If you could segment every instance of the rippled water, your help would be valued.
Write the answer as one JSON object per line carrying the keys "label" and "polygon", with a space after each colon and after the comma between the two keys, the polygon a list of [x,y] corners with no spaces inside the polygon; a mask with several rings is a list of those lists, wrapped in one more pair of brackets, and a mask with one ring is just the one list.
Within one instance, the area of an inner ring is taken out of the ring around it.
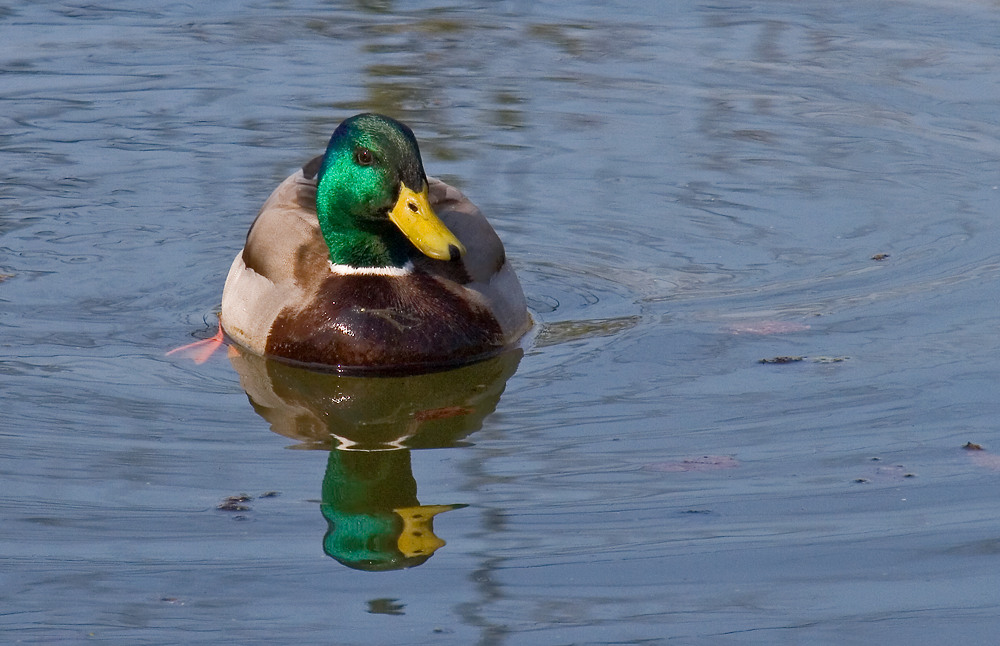
{"label": "rippled water", "polygon": [[[0,629],[7,643],[258,644],[989,643],[1000,629],[1000,530],[994,506],[1000,490],[999,367],[1000,58],[996,55],[1000,10],[995,2],[615,3],[234,3],[189,4],[17,2],[0,5],[0,519]],[[319,378],[233,355],[198,365],[164,351],[213,332],[225,272],[262,200],[291,170],[319,152],[340,119],[362,109],[388,112],[415,128],[428,172],[458,185],[485,210],[504,239],[540,326],[523,353],[455,375],[404,379],[383,390],[367,381]]]}

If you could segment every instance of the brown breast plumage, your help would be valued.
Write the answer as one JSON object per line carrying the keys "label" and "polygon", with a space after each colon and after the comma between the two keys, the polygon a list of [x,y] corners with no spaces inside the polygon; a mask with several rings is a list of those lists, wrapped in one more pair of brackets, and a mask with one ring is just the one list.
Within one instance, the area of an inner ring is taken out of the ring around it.
{"label": "brown breast plumage", "polygon": [[401,371],[458,365],[496,354],[505,347],[504,334],[494,316],[485,308],[454,291],[442,279],[417,270],[403,277],[362,274],[340,275],[332,273],[324,280],[312,300],[301,308],[287,307],[278,314],[268,334],[266,354],[302,363],[323,365],[349,371]]}

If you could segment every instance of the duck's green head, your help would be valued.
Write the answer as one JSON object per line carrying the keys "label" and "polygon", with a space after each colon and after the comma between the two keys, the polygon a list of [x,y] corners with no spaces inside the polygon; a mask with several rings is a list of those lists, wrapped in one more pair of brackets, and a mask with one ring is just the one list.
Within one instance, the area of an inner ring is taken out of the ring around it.
{"label": "duck's green head", "polygon": [[333,263],[362,267],[401,267],[417,253],[441,260],[458,259],[465,251],[463,245],[438,217],[429,204],[427,182],[416,140],[409,127],[391,118],[375,114],[360,114],[343,121],[331,137],[318,176],[316,207],[321,230],[330,249],[330,258]]}

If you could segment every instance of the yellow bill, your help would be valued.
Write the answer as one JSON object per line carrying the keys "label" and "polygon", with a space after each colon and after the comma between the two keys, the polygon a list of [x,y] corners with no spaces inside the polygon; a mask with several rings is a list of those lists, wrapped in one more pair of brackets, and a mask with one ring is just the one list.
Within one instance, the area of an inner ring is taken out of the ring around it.
{"label": "yellow bill", "polygon": [[397,540],[397,547],[405,556],[410,557],[418,555],[430,555],[445,544],[445,541],[436,536],[433,531],[432,523],[434,516],[444,512],[463,507],[466,505],[423,505],[414,507],[400,508],[393,510],[403,520],[403,529]]}
{"label": "yellow bill", "polygon": [[421,252],[434,259],[443,260],[457,259],[465,254],[465,247],[440,219],[435,213],[429,202],[427,185],[418,194],[404,185],[401,185],[399,197],[389,214],[390,219]]}

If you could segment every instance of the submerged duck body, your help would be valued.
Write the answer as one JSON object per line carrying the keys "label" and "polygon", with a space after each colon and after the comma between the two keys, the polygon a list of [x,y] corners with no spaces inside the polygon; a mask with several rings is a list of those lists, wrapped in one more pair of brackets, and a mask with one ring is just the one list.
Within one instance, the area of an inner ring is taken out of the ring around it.
{"label": "submerged duck body", "polygon": [[503,244],[479,210],[457,189],[425,175],[413,133],[406,126],[385,116],[365,114],[348,119],[337,128],[324,156],[316,158],[279,185],[264,204],[230,270],[223,293],[221,323],[228,337],[258,354],[322,368],[362,372],[416,372],[456,366],[490,357],[511,346],[531,327],[522,289],[504,254]]}

